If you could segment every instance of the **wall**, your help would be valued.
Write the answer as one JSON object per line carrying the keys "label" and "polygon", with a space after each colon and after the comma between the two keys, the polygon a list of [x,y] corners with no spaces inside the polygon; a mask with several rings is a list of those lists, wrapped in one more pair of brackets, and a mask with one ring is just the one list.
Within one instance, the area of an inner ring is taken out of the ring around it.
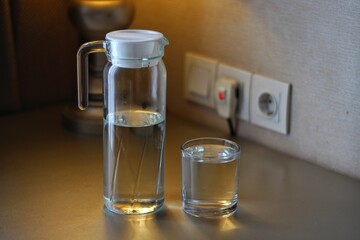
{"label": "wall", "polygon": [[78,35],[75,29],[71,24],[68,17],[68,7],[70,0],[36,0],[32,1],[22,0],[4,0],[0,2],[0,115],[10,112],[37,107],[70,99],[74,95],[76,87],[76,54],[79,44]]}
{"label": "wall", "polygon": [[136,0],[137,13],[132,28],[144,28],[157,30],[163,32],[171,43],[166,50],[165,62],[168,70],[168,110],[180,116],[214,127],[227,130],[226,122],[215,115],[214,111],[186,101],[184,97],[184,53],[189,51],[215,58],[227,64],[282,81],[291,83],[293,87],[291,107],[291,120],[290,135],[284,136],[255,126],[245,122],[240,122],[239,135],[282,152],[287,153],[354,177],[360,178],[360,27],[360,2],[353,0],[324,0],[316,1],[294,0],[161,0]]}

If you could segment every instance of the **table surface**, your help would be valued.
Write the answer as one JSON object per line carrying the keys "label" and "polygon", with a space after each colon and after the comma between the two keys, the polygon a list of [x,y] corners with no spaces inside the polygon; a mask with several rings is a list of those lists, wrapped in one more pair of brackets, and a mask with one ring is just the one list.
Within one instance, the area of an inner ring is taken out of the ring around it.
{"label": "table surface", "polygon": [[242,145],[240,172],[240,184],[238,210],[232,217],[221,219],[202,219],[186,215],[181,209],[181,180],[180,145],[186,140],[196,137],[205,136],[228,137],[225,133],[188,122],[168,114],[167,119],[165,174],[165,207],[158,214],[136,217],[126,217],[107,212],[103,209],[102,189],[102,137],[77,134],[64,129],[61,122],[63,106],[56,106],[0,117],[0,239],[187,239],[353,239],[360,240],[360,181],[327,170],[304,161],[280,153],[243,139],[233,139]]}

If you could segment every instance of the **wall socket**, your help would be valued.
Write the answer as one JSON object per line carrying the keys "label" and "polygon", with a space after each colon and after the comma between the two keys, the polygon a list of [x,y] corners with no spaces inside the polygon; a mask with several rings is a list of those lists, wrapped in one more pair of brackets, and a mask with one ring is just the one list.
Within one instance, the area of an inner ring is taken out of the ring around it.
{"label": "wall socket", "polygon": [[290,96],[290,84],[278,81],[259,75],[254,74],[252,80],[251,93],[250,122],[256,125],[278,132],[284,134],[288,134],[289,130]]}
{"label": "wall socket", "polygon": [[215,97],[216,93],[215,88],[216,83],[222,79],[230,79],[234,80],[238,83],[239,91],[237,118],[247,121],[251,123],[283,134],[289,134],[290,98],[290,92],[291,88],[290,84],[278,81],[223,64],[214,59],[191,53],[187,53],[185,60],[185,95],[187,99],[207,107],[215,109]]}

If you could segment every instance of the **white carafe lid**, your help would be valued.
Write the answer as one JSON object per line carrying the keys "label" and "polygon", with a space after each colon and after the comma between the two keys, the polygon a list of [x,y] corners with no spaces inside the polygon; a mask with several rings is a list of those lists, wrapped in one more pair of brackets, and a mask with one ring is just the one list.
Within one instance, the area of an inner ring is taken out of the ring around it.
{"label": "white carafe lid", "polygon": [[106,34],[106,40],[104,44],[104,48],[106,49],[106,54],[109,60],[115,65],[126,68],[133,68],[150,67],[156,65],[161,59],[164,54],[164,46],[168,44],[167,40],[162,33],[154,31],[146,30],[118,30]]}

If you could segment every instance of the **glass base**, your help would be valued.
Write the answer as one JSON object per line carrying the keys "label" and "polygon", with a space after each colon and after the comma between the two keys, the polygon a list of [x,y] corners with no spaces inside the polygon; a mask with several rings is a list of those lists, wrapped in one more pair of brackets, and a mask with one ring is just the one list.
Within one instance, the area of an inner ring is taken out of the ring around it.
{"label": "glass base", "polygon": [[117,214],[126,215],[139,215],[150,214],[158,212],[162,208],[164,203],[164,198],[160,199],[138,200],[128,201],[130,200],[124,200],[113,202],[110,201],[105,198],[105,206],[108,210]]}
{"label": "glass base", "polygon": [[188,214],[196,217],[211,218],[222,218],[227,217],[232,215],[236,212],[237,208],[237,200],[229,201],[209,201],[189,200],[185,200],[187,201],[183,201],[183,210]]}

